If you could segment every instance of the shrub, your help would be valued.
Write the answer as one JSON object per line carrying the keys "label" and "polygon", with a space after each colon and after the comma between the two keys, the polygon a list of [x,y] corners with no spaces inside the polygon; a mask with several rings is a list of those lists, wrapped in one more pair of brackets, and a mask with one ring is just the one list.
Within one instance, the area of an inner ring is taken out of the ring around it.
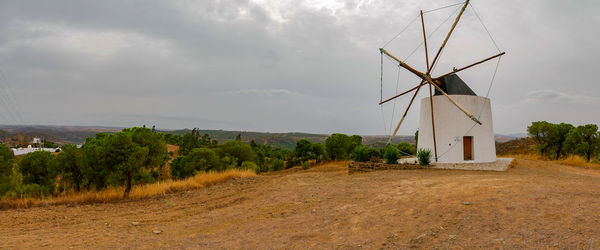
{"label": "shrub", "polygon": [[302,164],[302,169],[308,169],[310,165],[308,161],[304,161]]}
{"label": "shrub", "polygon": [[414,145],[404,142],[402,142],[397,145],[397,147],[398,149],[402,155],[415,155],[415,150],[416,152]]}
{"label": "shrub", "polygon": [[19,168],[23,176],[23,184],[37,184],[42,187],[44,187],[51,193],[53,193],[56,182],[56,176],[55,165],[53,161],[54,156],[50,152],[42,151],[35,151],[24,156],[21,161]]}
{"label": "shrub", "polygon": [[50,193],[49,188],[47,187],[41,186],[36,183],[32,183],[34,184],[26,184],[22,186],[21,190],[18,190],[17,193],[21,193],[24,197],[28,198],[32,198],[36,197],[42,198],[49,195]]}
{"label": "shrub", "polygon": [[383,154],[383,157],[386,163],[391,164],[397,164],[399,157],[398,149],[396,147],[389,145],[391,146],[386,147]]}
{"label": "shrub", "polygon": [[278,171],[284,169],[284,161],[279,159],[275,159],[273,163],[272,168],[273,171]]}
{"label": "shrub", "polygon": [[244,161],[241,165],[240,169],[243,170],[251,170],[255,172],[255,173],[259,173],[260,172],[260,168],[254,162],[248,161]]}
{"label": "shrub", "polygon": [[420,165],[425,166],[426,166],[430,164],[431,156],[431,150],[427,149],[419,149],[417,153],[417,157]]}
{"label": "shrub", "polygon": [[295,158],[295,157],[289,160],[288,161],[286,165],[286,168],[290,168],[296,166],[298,166],[302,164],[301,160],[299,158]]}
{"label": "shrub", "polygon": [[354,150],[353,155],[352,153],[353,159],[354,161],[359,162],[368,162],[371,157],[370,153],[370,149],[368,146],[364,145],[358,145]]}

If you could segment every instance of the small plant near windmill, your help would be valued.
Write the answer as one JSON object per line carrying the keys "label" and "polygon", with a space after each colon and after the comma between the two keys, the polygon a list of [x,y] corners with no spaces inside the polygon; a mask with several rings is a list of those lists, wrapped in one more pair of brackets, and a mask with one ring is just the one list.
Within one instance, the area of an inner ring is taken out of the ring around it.
{"label": "small plant near windmill", "polygon": [[391,145],[386,148],[385,149],[383,153],[383,157],[386,163],[389,164],[396,164],[398,163],[399,155],[398,149],[394,146]]}
{"label": "small plant near windmill", "polygon": [[419,149],[417,153],[417,157],[420,165],[425,166],[430,165],[431,154],[431,150],[427,149]]}

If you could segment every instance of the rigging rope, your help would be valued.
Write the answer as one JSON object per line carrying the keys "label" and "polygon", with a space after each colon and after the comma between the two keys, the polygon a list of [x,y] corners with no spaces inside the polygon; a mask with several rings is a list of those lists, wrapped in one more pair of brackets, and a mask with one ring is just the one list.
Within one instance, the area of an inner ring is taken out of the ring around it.
{"label": "rigging rope", "polygon": [[[427,40],[428,39],[441,28],[442,24],[443,25],[453,16],[460,10],[460,7],[459,7],[452,13],[441,23],[427,36]],[[424,41],[423,41],[403,60],[406,61],[417,51],[423,46],[424,46]]]}
{"label": "rigging rope", "polygon": [[469,5],[473,11],[475,15],[478,19],[484,28],[488,35],[492,41],[495,47],[497,48],[498,52],[501,52],[501,50],[495,40],[492,36],[487,27],[482,20],[471,3],[469,3]]}
{"label": "rigging rope", "polygon": [[464,1],[459,3],[458,3],[442,7],[426,11],[423,12],[424,14],[440,10],[451,7],[459,5],[463,5],[465,3]]}
{"label": "rigging rope", "polygon": [[398,37],[410,27],[420,16],[420,14],[419,14],[403,29],[395,36],[380,48],[384,48],[390,43]]}
{"label": "rigging rope", "polygon": [[380,105],[380,108],[382,116],[383,123],[384,129],[384,134],[387,135],[388,133],[388,131],[386,125],[385,114],[383,109],[383,105]]}
{"label": "rigging rope", "polygon": [[[392,116],[390,122],[390,136],[392,132],[391,129],[393,127],[393,123],[395,114],[396,103],[397,99],[394,99],[392,112]],[[397,77],[395,93],[399,92],[398,91],[400,76],[401,70],[400,66],[398,66],[398,70]]]}

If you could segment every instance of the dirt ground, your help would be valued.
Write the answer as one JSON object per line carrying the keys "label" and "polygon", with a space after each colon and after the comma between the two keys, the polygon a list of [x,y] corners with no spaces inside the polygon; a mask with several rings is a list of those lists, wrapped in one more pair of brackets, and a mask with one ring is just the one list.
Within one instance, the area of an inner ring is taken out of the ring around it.
{"label": "dirt ground", "polygon": [[[0,248],[113,248],[117,247],[138,248],[404,248],[520,248],[528,247],[547,248],[600,248],[600,170],[584,169],[528,160],[518,160],[517,164],[506,172],[479,172],[448,170],[381,171],[363,174],[348,175],[344,163],[304,170],[292,169],[248,179],[238,179],[199,190],[136,201],[125,201],[103,204],[39,207],[21,210],[0,210]],[[152,230],[161,230],[158,235]]]}

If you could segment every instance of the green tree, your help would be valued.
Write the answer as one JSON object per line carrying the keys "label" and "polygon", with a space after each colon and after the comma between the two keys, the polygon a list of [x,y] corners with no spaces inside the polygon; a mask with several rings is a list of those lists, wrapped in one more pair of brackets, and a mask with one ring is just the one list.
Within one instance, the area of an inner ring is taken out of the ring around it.
{"label": "green tree", "polygon": [[132,140],[135,144],[141,147],[145,147],[148,149],[148,153],[144,160],[142,164],[145,169],[150,169],[159,168],[160,171],[164,167],[166,162],[168,159],[168,153],[166,141],[163,134],[155,132],[147,128],[134,127],[130,129],[126,129],[123,131],[131,134]]}
{"label": "green tree", "polygon": [[106,154],[107,164],[112,165],[118,174],[122,179],[126,186],[123,196],[124,198],[128,198],[130,192],[132,187],[133,175],[142,168],[149,151],[147,147],[141,147],[133,142],[131,134],[124,132],[119,132],[106,137]]}
{"label": "green tree", "polygon": [[414,138],[415,144],[414,142],[415,148],[418,146],[418,138],[419,130],[416,130],[415,134],[414,132]]}
{"label": "green tree", "polygon": [[538,121],[532,123],[527,129],[529,136],[535,140],[538,145],[538,149],[543,156],[549,156],[552,154],[552,150],[555,145],[558,135],[558,131],[555,125],[545,121]]}
{"label": "green tree", "polygon": [[295,153],[297,157],[304,159],[308,159],[312,151],[312,142],[309,141],[305,139],[301,139],[296,142],[296,146],[294,150],[294,154]]}
{"label": "green tree", "polygon": [[334,133],[325,140],[325,145],[327,153],[332,160],[348,159],[348,152],[351,146],[350,141],[350,137],[344,134]]}
{"label": "green tree", "polygon": [[3,144],[0,144],[0,178],[2,177],[6,177],[10,174],[14,160],[14,154],[12,150],[8,147]]}
{"label": "green tree", "polygon": [[362,137],[358,135],[352,135],[351,137],[350,135],[348,146],[347,153],[350,154],[353,152],[356,147],[362,145]]}
{"label": "green tree", "polygon": [[61,147],[61,152],[55,157],[56,165],[58,171],[61,175],[61,181],[65,182],[69,182],[75,189],[78,193],[80,190],[80,186],[83,181],[82,150],[78,149],[76,146],[67,144]]}
{"label": "green tree", "polygon": [[13,163],[15,158],[12,150],[3,144],[0,144],[0,196],[11,189],[10,181],[10,177],[12,173],[13,167]]}
{"label": "green tree", "polygon": [[49,141],[45,139],[43,139],[42,142],[42,147],[47,148],[56,148],[59,146],[56,143]]}
{"label": "green tree", "polygon": [[565,145],[568,151],[576,154],[584,156],[589,163],[592,157],[596,157],[600,150],[600,134],[597,125],[593,124],[589,124],[576,127],[569,132],[565,141]]}
{"label": "green tree", "polygon": [[254,161],[257,157],[256,153],[252,150],[251,146],[242,141],[234,140],[233,141],[229,141],[220,145],[216,151],[221,158],[227,156],[237,159],[239,166],[245,161]]}
{"label": "green tree", "polygon": [[21,160],[19,168],[23,176],[23,184],[36,184],[46,189],[51,193],[53,193],[55,187],[56,181],[56,173],[55,168],[53,162],[53,156],[50,152],[42,151],[36,151],[25,155]]}
{"label": "green tree", "polygon": [[565,154],[564,150],[563,150],[567,136],[570,131],[574,129],[574,126],[570,124],[565,123],[561,123],[559,124],[555,124],[555,130],[556,136],[554,141],[553,142],[555,150],[556,156],[557,161],[559,158]]}
{"label": "green tree", "polygon": [[217,171],[222,170],[221,162],[219,156],[215,152],[210,149],[206,148],[197,148],[185,156],[180,156],[175,159],[171,162],[171,173],[173,177],[177,179],[181,179],[186,178],[192,176],[195,172],[200,171],[204,172],[211,171]]}
{"label": "green tree", "polygon": [[317,163],[321,161],[321,159],[325,157],[326,151],[325,146],[322,144],[317,142],[312,144],[312,148],[311,150],[315,156],[316,161]]}
{"label": "green tree", "polygon": [[212,147],[212,143],[210,138],[208,134],[205,134],[201,136],[199,131],[196,127],[190,132],[186,133],[182,138],[182,142],[180,147],[179,150],[180,155],[186,155],[194,149],[200,147]]}
{"label": "green tree", "polygon": [[86,141],[82,147],[82,155],[83,175],[87,182],[86,186],[89,191],[92,185],[97,190],[101,190],[107,186],[107,181],[114,171],[114,166],[108,163],[107,143],[106,140],[109,135],[104,133],[98,133],[95,138],[87,138]]}

